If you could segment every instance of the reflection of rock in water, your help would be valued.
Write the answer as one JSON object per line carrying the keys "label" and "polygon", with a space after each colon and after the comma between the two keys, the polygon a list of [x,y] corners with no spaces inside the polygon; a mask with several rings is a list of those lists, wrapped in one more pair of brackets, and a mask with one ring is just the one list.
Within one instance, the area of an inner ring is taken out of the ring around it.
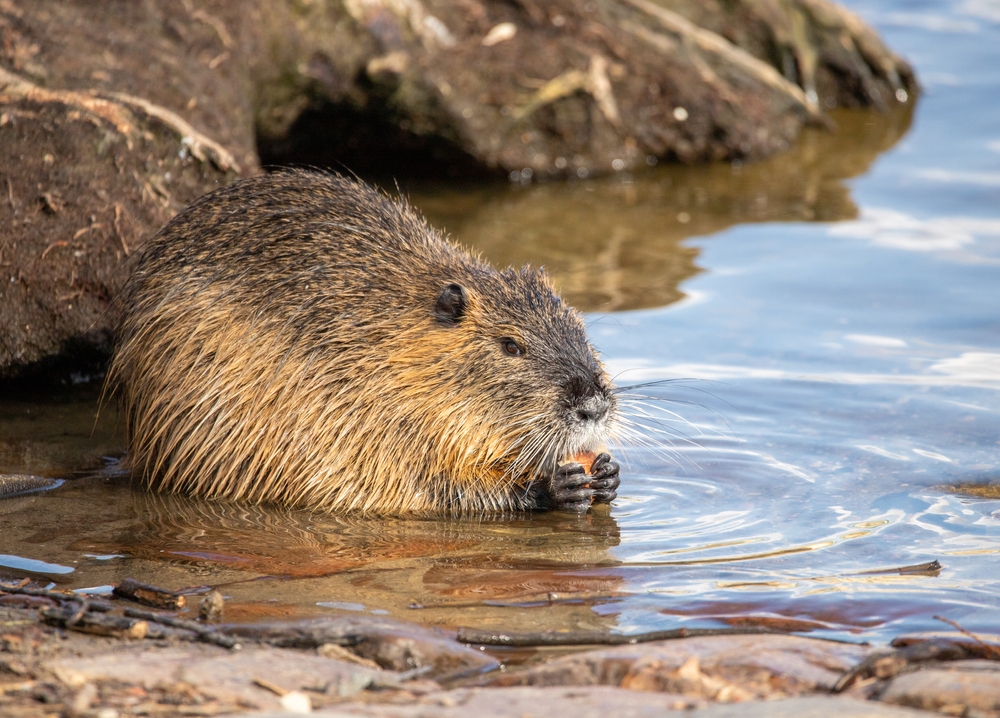
{"label": "reflection of rock in water", "polygon": [[618,525],[608,513],[595,513],[580,517],[565,515],[549,517],[542,515],[502,520],[371,518],[312,513],[279,507],[199,500],[177,495],[151,493],[136,489],[133,494],[137,523],[116,533],[101,549],[148,559],[199,563],[263,574],[300,577],[323,576],[358,567],[410,559],[436,560],[471,554],[484,556],[495,565],[536,555],[570,568],[609,562],[608,549],[619,544]]}
{"label": "reflection of rock in water", "polygon": [[963,494],[981,498],[995,500],[1000,499],[1000,479],[987,482],[971,483],[963,483],[951,486],[932,487],[951,493]]}
{"label": "reflection of rock in water", "polygon": [[[110,405],[97,417],[96,412],[100,391],[100,381],[66,388],[54,382],[49,384],[27,378],[16,380],[0,380],[0,473],[63,477],[87,469],[98,468],[104,465],[107,457],[120,453],[120,444],[114,435],[116,412]],[[54,375],[59,371],[46,367]]]}
{"label": "reflection of rock in water", "polygon": [[697,167],[663,166],[623,182],[621,177],[595,181],[537,185],[512,191],[498,198],[490,189],[473,195],[464,190],[411,193],[411,200],[436,224],[452,232],[456,239],[482,252],[493,264],[529,264],[546,266],[565,297],[579,309],[607,311],[663,306],[683,297],[679,284],[699,271],[695,264],[697,249],[681,244],[685,238],[712,233],[743,222],[832,221],[851,219],[858,213],[842,180],[864,173],[879,154],[894,145],[910,127],[913,102],[890,114],[849,111],[834,112],[836,131],[808,130],[793,149],[769,160],[736,168],[726,163]]}

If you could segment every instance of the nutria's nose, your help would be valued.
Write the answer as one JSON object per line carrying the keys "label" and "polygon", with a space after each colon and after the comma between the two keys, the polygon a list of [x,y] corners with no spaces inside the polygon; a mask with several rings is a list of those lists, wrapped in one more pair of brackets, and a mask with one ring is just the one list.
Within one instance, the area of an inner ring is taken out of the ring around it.
{"label": "nutria's nose", "polygon": [[566,392],[564,405],[578,421],[585,423],[590,422],[599,422],[607,415],[613,403],[608,390],[598,376],[587,376],[581,373],[573,375],[567,379],[563,386]]}
{"label": "nutria's nose", "polygon": [[577,418],[583,422],[596,422],[601,420],[607,413],[610,407],[610,401],[599,393],[592,396],[578,406],[576,412]]}

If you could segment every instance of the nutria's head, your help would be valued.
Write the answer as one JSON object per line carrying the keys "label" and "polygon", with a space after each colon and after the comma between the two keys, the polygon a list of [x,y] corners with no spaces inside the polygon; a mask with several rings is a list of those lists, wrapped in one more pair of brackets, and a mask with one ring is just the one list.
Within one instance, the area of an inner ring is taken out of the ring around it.
{"label": "nutria's head", "polygon": [[465,284],[455,280],[443,286],[434,303],[432,332],[460,349],[452,366],[454,383],[459,389],[470,431],[489,433],[484,445],[505,454],[508,476],[550,474],[558,462],[577,452],[599,450],[608,440],[615,421],[616,402],[610,381],[587,338],[582,318],[557,295],[544,272],[525,268],[477,272]]}

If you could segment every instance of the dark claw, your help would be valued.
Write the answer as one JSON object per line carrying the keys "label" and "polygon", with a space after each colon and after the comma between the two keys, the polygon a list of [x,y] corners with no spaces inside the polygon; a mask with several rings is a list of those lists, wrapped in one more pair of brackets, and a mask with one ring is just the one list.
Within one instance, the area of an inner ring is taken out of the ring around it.
{"label": "dark claw", "polygon": [[602,453],[596,459],[591,467],[592,477],[589,486],[594,491],[593,498],[594,503],[609,503],[615,499],[617,495],[616,491],[620,484],[620,465],[612,459],[608,453]]}
{"label": "dark claw", "polygon": [[550,487],[550,497],[553,509],[563,511],[577,513],[583,513],[587,511],[595,494],[594,490],[588,486],[591,480],[580,463],[572,462],[558,467],[551,480]]}

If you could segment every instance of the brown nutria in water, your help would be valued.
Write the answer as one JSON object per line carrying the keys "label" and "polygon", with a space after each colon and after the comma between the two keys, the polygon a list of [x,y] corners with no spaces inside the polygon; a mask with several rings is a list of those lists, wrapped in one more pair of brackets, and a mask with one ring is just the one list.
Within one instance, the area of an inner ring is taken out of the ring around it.
{"label": "brown nutria in water", "polygon": [[619,465],[602,452],[586,472],[575,456],[600,451],[615,420],[616,400],[608,377],[586,337],[581,316],[560,299],[543,273],[528,269],[498,271],[444,239],[406,204],[343,176],[303,171],[285,171],[244,180],[202,197],[172,220],[144,247],[135,270],[119,298],[121,313],[108,383],[122,404],[132,470],[158,488],[203,496],[375,513],[483,512],[539,509],[586,510],[593,502],[610,503],[619,484]]}

